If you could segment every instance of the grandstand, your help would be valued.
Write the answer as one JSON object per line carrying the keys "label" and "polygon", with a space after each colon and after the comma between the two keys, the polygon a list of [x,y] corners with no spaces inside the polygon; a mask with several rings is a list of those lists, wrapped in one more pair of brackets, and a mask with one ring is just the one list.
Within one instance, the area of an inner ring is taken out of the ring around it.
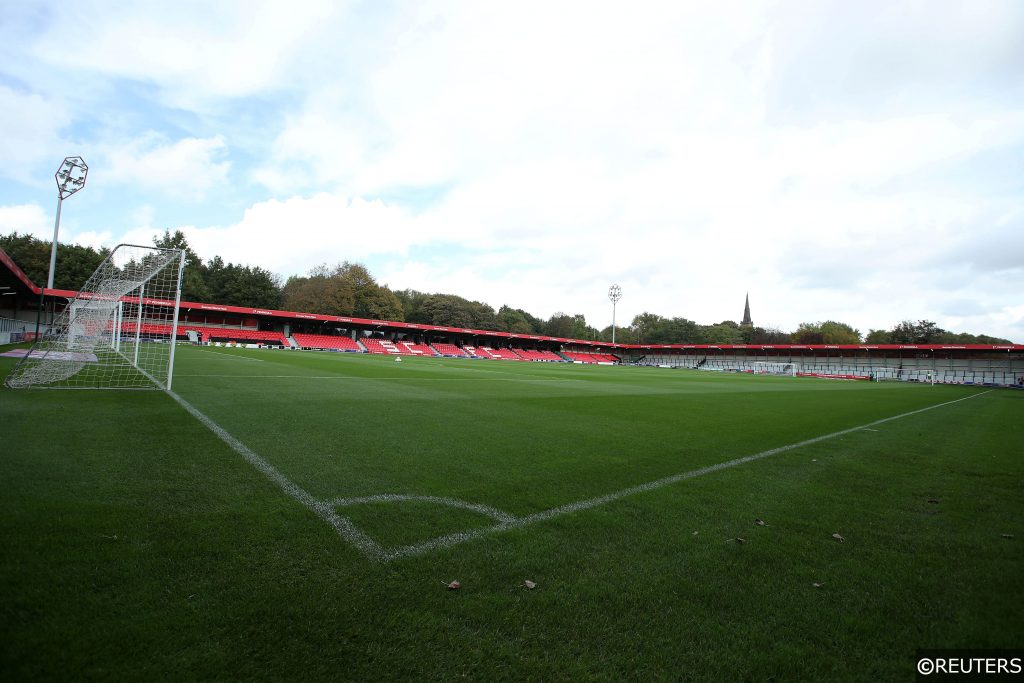
{"label": "grandstand", "polygon": [[440,354],[445,356],[464,357],[468,357],[471,355],[464,350],[453,344],[436,342],[431,345]]}
{"label": "grandstand", "polygon": [[367,352],[372,354],[395,355],[412,355],[412,352],[404,345],[400,345],[388,339],[368,338],[361,339],[361,341]]}
{"label": "grandstand", "polygon": [[610,354],[604,353],[578,352],[572,351],[564,351],[563,355],[568,359],[575,362],[580,363],[601,364],[614,363],[618,361],[616,357]]}
{"label": "grandstand", "polygon": [[490,354],[493,359],[504,360],[523,360],[516,352],[509,348],[495,348],[493,349],[485,349],[486,352]]}
{"label": "grandstand", "polygon": [[[177,339],[187,340],[189,332],[194,332],[202,342],[211,342],[215,341],[249,343],[253,342],[283,346],[288,344],[282,333],[278,332],[239,328],[212,327],[189,324],[179,324],[177,331]],[[137,331],[144,337],[148,335],[165,337],[170,334],[171,326],[167,324],[142,322],[140,326],[133,322],[127,322],[121,325],[121,334],[134,336]]]}
{"label": "grandstand", "polygon": [[349,352],[362,352],[366,351],[356,341],[347,336],[299,333],[292,333],[292,337],[300,348],[306,349],[329,350],[335,350]]}
{"label": "grandstand", "polygon": [[411,355],[415,355],[427,357],[432,357],[438,355],[436,351],[428,345],[409,342],[399,342],[397,346],[404,346]]}
{"label": "grandstand", "polygon": [[[756,363],[793,363],[806,376],[1005,386],[1016,386],[1024,373],[1024,345],[700,345],[696,344],[664,345],[614,344],[592,340],[572,340],[542,336],[297,312],[279,311],[183,301],[177,339],[203,344],[237,344],[287,349],[311,349],[422,357],[447,356],[499,360],[565,362],[589,364],[614,363],[725,372],[753,372]],[[0,282],[11,295],[0,298],[0,341],[33,341],[40,289],[0,249]],[[74,297],[76,292],[47,289],[48,307],[59,311],[65,300]],[[166,324],[143,320],[141,334],[167,335]],[[125,323],[125,334],[134,334],[132,323]]]}
{"label": "grandstand", "polygon": [[516,352],[523,360],[546,362],[565,362],[566,359],[551,351],[527,349],[517,349]]}
{"label": "grandstand", "polygon": [[253,330],[242,328],[234,328],[208,327],[204,328],[200,327],[188,326],[185,330],[192,330],[199,333],[203,341],[229,341],[247,343],[261,343],[282,346],[289,345],[282,332]]}
{"label": "grandstand", "polygon": [[[724,372],[752,372],[757,363],[771,362],[796,363],[799,376],[864,380],[922,382],[949,384],[979,384],[997,386],[1015,386],[1024,368],[1024,358],[996,358],[991,354],[963,347],[914,345],[888,345],[884,348],[863,345],[835,346],[775,346],[761,354],[751,353],[754,347],[736,345],[727,349],[709,346],[695,347],[689,353],[647,354],[635,364],[642,365]],[[893,350],[912,353],[884,353]]]}

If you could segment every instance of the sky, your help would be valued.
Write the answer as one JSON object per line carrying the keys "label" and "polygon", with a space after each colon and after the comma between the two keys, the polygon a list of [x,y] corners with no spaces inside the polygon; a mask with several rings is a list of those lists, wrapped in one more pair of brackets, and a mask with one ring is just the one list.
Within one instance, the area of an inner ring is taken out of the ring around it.
{"label": "sky", "polygon": [[791,331],[801,323],[835,319],[867,332],[907,320],[932,319],[947,330],[995,335],[1024,344],[1024,4],[1018,0],[636,2],[351,2],[308,0],[297,2],[44,2],[0,0],[0,234],[16,230],[50,240],[56,208],[54,173],[65,156],[81,155],[90,166],[86,187],[63,204],[60,240],[95,246],[151,242],[163,229],[182,230],[201,257],[261,266],[287,279],[323,262],[360,261],[390,288],[451,293],[547,318],[557,312],[583,315],[598,329],[611,324],[610,284],[623,287],[615,318],[625,324],[643,311],[709,323],[740,319],[748,291],[754,324]]}

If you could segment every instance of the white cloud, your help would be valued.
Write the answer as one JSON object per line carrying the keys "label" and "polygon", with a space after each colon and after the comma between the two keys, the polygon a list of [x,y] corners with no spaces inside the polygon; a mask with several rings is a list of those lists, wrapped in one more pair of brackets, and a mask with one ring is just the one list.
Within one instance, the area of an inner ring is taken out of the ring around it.
{"label": "white cloud", "polygon": [[[48,242],[52,240],[54,216],[35,203],[22,205],[0,206],[0,234],[6,235],[15,232],[29,235]],[[116,239],[112,231],[85,231],[75,232],[67,226],[62,225],[59,241],[63,243],[71,243],[98,248],[110,245],[112,240]]]}
{"label": "white cloud", "polygon": [[210,138],[185,138],[172,143],[159,134],[151,132],[140,138],[104,149],[106,169],[94,169],[93,176],[97,175],[96,170],[103,174],[99,182],[122,183],[160,192],[175,198],[202,199],[209,190],[225,184],[231,163],[223,159],[228,149],[221,135]]}
{"label": "white cloud", "polygon": [[202,1],[122,3],[99,1],[70,4],[51,14],[51,22],[30,47],[36,59],[57,68],[155,84],[166,102],[176,107],[201,107],[220,98],[257,94],[282,84],[292,63],[290,57],[309,35],[340,9],[338,4],[324,0],[305,0],[297,4],[268,1],[210,3]]}
{"label": "white cloud", "polygon": [[[294,196],[288,199],[259,202],[247,209],[239,222],[225,226],[176,226],[170,230],[182,229],[194,250],[206,259],[218,254],[228,261],[258,265],[285,276],[306,273],[314,264],[366,259],[380,253],[402,253],[411,245],[424,242],[430,237],[419,230],[416,219],[403,209],[390,206],[379,200],[350,199],[343,196],[321,193],[310,197]],[[147,225],[126,233],[125,240],[148,244],[152,240],[153,229]]]}
{"label": "white cloud", "polygon": [[36,93],[17,91],[0,83],[0,159],[0,174],[18,181],[28,183],[38,182],[41,174],[35,172],[42,163],[52,164],[55,173],[64,154],[61,139],[62,131],[71,123],[71,116],[59,98],[54,98]]}
{"label": "white cloud", "polygon": [[48,214],[44,209],[37,204],[25,204],[21,205],[0,206],[0,234],[9,234],[13,232],[24,234],[29,234],[37,238],[51,241],[53,234],[53,216]]}
{"label": "white cloud", "polygon": [[[317,262],[355,259],[380,264],[378,276],[393,286],[448,291],[545,315],[582,312],[599,328],[611,320],[606,288],[614,280],[624,286],[621,322],[644,310],[708,322],[740,317],[744,292],[750,291],[755,321],[792,328],[801,322],[837,317],[864,330],[918,317],[1024,340],[1013,292],[1021,290],[1019,192],[1006,180],[1024,143],[1024,93],[1018,65],[1024,14],[1019,2],[943,2],[935,3],[649,3],[635,7],[597,3],[414,3],[334,8],[330,3],[135,5],[77,4],[27,44],[39,63],[97,79],[106,91],[124,95],[131,116],[112,115],[128,142],[100,141],[95,181],[131,184],[147,190],[151,213],[130,217],[145,242],[171,212],[154,188],[197,202],[188,237],[202,255],[260,264],[283,274],[302,273]],[[26,102],[44,120],[14,122],[36,142],[60,134],[67,119],[44,119],[53,88]],[[203,213],[231,173],[234,205],[251,207],[239,219]],[[105,226],[87,226],[84,239],[102,239]],[[67,40],[83,31],[92,37],[83,45]]]}

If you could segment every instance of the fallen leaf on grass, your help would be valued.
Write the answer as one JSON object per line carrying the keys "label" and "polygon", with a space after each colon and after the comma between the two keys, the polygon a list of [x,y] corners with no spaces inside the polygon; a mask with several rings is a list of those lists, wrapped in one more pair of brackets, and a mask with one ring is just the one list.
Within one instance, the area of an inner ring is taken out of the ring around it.
{"label": "fallen leaf on grass", "polygon": [[759,526],[769,526],[764,520],[757,518],[755,518],[755,524]]}
{"label": "fallen leaf on grass", "polygon": [[845,542],[845,540],[843,536],[838,533],[832,533],[832,538],[841,543]]}
{"label": "fallen leaf on grass", "polygon": [[823,582],[815,582],[811,585],[816,588],[821,588],[826,584]]}
{"label": "fallen leaf on grass", "polygon": [[461,585],[459,581],[455,580],[447,584],[447,588],[450,590],[456,590],[461,588]]}
{"label": "fallen leaf on grass", "polygon": [[693,537],[694,536],[696,536],[700,533],[696,530],[692,532]]}
{"label": "fallen leaf on grass", "polygon": [[530,580],[524,580],[523,586],[528,590],[532,590],[536,588],[537,587],[536,583]]}

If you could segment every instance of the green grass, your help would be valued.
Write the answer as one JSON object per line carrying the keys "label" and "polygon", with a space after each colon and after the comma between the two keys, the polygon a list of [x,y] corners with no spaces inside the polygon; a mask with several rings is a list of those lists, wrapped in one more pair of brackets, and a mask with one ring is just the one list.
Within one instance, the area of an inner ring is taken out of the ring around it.
{"label": "green grass", "polygon": [[[388,679],[563,680],[800,678],[905,679],[912,675],[916,648],[1021,646],[1024,638],[1019,609],[1024,593],[1024,393],[1004,389],[588,509],[387,562],[368,558],[248,463],[169,397],[159,392],[0,391],[3,552],[0,556],[0,671],[6,679]],[[391,493],[446,497],[487,505],[519,517],[982,392],[978,389],[741,376],[671,370],[436,359],[413,359],[182,347],[174,387],[181,396],[318,500]],[[465,509],[411,501],[344,506],[336,509],[387,548],[406,546],[455,532],[492,527],[494,520]],[[459,592],[444,589],[453,578],[464,584]],[[0,358],[0,374],[14,364]]]}

